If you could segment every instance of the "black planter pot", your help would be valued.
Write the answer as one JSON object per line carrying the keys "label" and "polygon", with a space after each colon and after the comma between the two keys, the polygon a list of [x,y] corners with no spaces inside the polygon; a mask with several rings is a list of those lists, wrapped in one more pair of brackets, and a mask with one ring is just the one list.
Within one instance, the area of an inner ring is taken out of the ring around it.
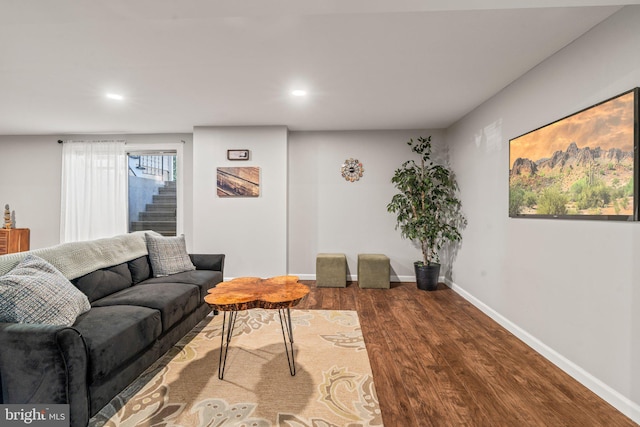
{"label": "black planter pot", "polygon": [[437,290],[440,268],[440,264],[433,263],[428,265],[423,265],[416,262],[414,265],[417,285],[418,289],[429,291]]}

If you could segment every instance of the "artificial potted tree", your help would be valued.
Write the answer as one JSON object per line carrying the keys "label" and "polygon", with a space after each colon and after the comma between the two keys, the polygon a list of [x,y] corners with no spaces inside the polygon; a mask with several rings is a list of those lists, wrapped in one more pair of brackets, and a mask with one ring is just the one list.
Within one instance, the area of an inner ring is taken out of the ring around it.
{"label": "artificial potted tree", "polygon": [[461,203],[457,196],[458,186],[453,173],[449,168],[433,162],[432,157],[431,136],[425,138],[419,137],[416,142],[412,139],[407,143],[413,152],[420,156],[420,161],[410,160],[404,162],[400,168],[396,169],[391,181],[399,192],[395,195],[387,206],[387,211],[396,214],[396,229],[400,228],[402,237],[419,243],[424,258],[414,263],[417,287],[423,290],[436,290],[440,271],[439,252],[445,244],[459,241],[461,237],[460,229],[466,225],[466,220],[461,211]]}

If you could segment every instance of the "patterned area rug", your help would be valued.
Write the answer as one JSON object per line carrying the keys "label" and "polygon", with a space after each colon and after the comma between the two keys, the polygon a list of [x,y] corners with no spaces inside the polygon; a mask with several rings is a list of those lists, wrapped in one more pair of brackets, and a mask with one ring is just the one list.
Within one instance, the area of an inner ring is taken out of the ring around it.
{"label": "patterned area rug", "polygon": [[90,421],[89,426],[225,426],[350,427],[383,426],[371,370],[356,311],[291,310],[297,371],[295,377],[290,374],[277,310],[255,309],[238,313],[223,380],[217,378],[222,315],[207,317],[162,358],[103,409]]}

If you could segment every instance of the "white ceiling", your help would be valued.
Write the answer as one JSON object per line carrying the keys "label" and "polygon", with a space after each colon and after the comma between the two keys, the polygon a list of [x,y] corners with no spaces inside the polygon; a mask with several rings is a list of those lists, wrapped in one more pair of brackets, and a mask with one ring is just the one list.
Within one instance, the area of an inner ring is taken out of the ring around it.
{"label": "white ceiling", "polygon": [[[536,65],[620,9],[620,0],[323,0],[181,0],[55,0],[1,0],[0,5],[0,135],[98,133],[159,133],[192,132],[194,126],[259,125],[286,125],[292,130],[446,128]],[[309,91],[307,98],[293,98],[289,91],[300,87]],[[124,94],[124,102],[105,99],[107,91]]]}

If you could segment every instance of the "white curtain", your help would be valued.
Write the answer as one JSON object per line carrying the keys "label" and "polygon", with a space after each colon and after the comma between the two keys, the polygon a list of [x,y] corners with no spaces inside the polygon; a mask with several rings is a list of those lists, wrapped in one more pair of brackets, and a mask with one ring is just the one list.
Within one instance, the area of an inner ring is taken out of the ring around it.
{"label": "white curtain", "polygon": [[128,228],[127,207],[127,169],[125,141],[67,141],[63,145],[61,218],[61,243],[67,242],[89,240],[126,233]]}

